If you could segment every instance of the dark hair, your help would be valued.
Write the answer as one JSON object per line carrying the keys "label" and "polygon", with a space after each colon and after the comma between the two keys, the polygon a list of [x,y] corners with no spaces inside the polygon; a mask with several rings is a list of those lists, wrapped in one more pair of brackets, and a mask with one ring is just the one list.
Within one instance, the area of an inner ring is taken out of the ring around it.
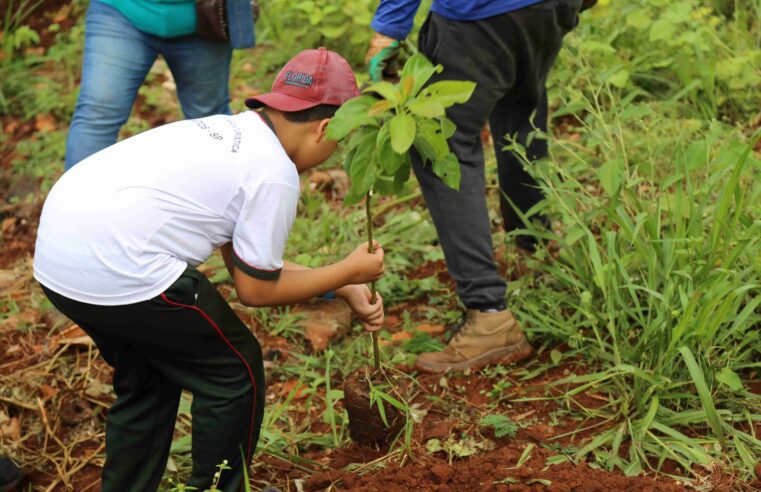
{"label": "dark hair", "polygon": [[290,122],[299,123],[303,123],[322,120],[322,119],[331,118],[335,114],[339,107],[335,105],[321,104],[314,107],[299,111],[289,112],[283,112],[285,119]]}

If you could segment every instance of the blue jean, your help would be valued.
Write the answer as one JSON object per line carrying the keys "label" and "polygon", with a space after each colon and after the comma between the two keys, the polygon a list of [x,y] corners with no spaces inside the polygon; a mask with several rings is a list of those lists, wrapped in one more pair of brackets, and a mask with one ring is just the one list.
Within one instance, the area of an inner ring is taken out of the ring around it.
{"label": "blue jean", "polygon": [[65,167],[66,171],[83,159],[115,143],[121,126],[126,122],[139,89],[158,55],[163,55],[173,75],[181,107],[186,118],[194,118],[223,113],[230,114],[228,86],[232,49],[229,43],[206,40],[194,34],[170,38],[163,38],[138,30],[120,13],[109,5],[93,0],[90,4],[86,17],[84,57],[80,91],[67,140]]}

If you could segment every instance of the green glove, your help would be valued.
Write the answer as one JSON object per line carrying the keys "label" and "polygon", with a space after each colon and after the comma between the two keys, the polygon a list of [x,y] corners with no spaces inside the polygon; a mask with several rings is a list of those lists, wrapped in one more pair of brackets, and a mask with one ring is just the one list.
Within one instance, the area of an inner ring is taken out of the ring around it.
{"label": "green glove", "polygon": [[400,54],[401,46],[400,41],[383,35],[377,32],[371,41],[369,49],[367,53],[366,60],[370,77],[373,82],[377,82],[384,79],[384,74],[391,75],[393,64]]}

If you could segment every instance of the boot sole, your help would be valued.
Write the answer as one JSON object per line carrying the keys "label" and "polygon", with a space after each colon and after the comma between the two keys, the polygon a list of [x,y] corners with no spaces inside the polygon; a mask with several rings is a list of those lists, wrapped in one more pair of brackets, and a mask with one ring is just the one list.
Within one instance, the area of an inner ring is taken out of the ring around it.
{"label": "boot sole", "polygon": [[531,356],[534,351],[532,347],[524,336],[518,343],[506,347],[502,347],[488,351],[472,359],[457,363],[446,364],[433,362],[423,363],[416,362],[415,367],[418,371],[430,373],[440,373],[449,370],[464,370],[466,369],[477,370],[488,365],[503,364],[511,364],[525,359]]}

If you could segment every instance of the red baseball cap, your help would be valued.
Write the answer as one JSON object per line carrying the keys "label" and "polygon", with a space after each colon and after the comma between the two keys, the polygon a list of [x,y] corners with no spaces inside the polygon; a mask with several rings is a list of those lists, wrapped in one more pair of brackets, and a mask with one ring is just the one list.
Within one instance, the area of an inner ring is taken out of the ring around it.
{"label": "red baseball cap", "polygon": [[323,47],[303,51],[287,62],[274,81],[271,92],[247,99],[245,103],[250,109],[266,106],[285,112],[300,111],[323,104],[339,106],[350,99],[360,95],[355,76],[348,62],[340,55]]}

